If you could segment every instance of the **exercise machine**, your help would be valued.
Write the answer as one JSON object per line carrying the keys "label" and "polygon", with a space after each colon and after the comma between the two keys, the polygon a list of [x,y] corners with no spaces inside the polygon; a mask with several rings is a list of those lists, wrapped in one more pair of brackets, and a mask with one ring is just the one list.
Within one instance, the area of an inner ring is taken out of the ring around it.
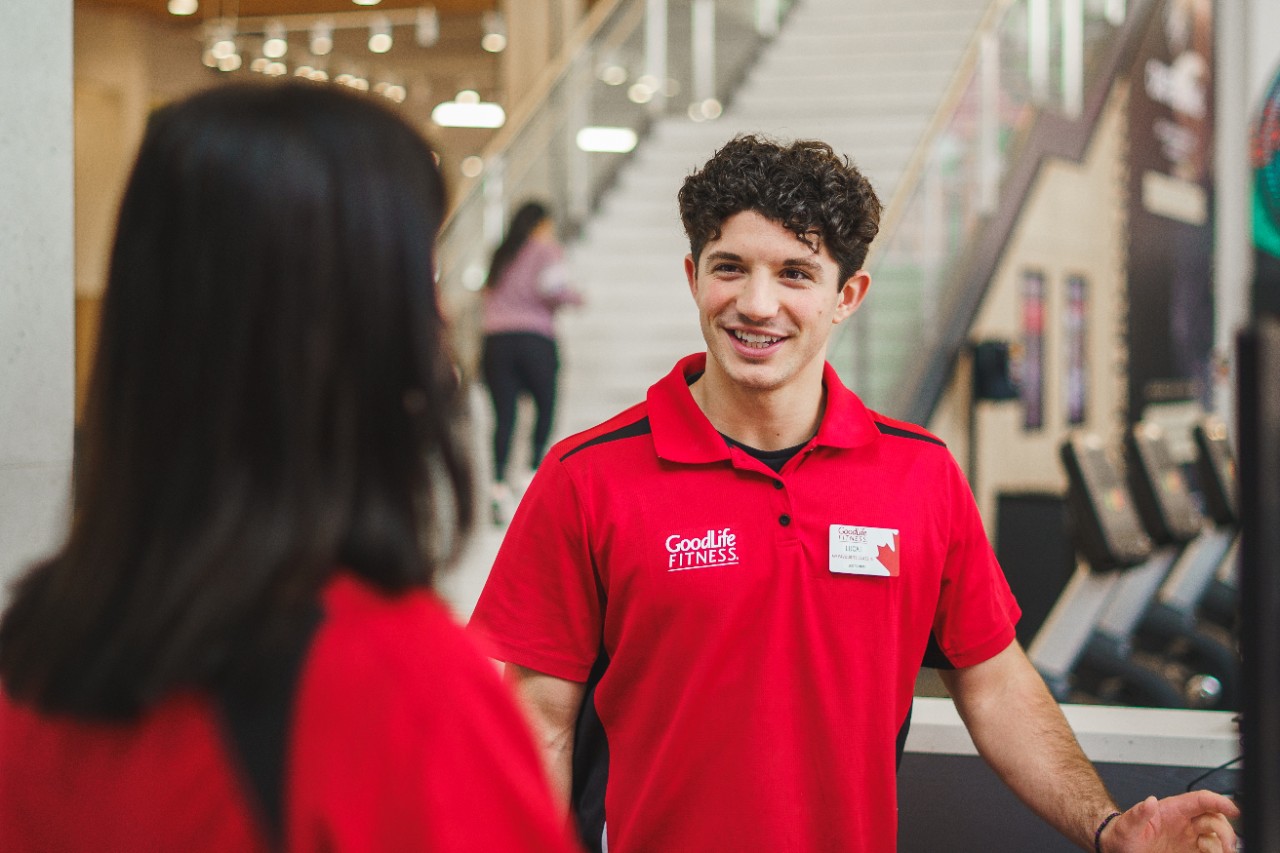
{"label": "exercise machine", "polygon": [[[1175,542],[1157,543],[1150,535],[1120,464],[1095,435],[1073,434],[1060,450],[1068,478],[1068,502],[1076,544],[1083,558],[1029,649],[1029,656],[1058,700],[1177,708],[1216,707],[1221,698],[1221,680],[1211,673],[1198,671],[1195,659],[1183,660],[1136,646],[1134,640],[1151,604],[1185,549]],[[1189,500],[1183,505],[1174,500],[1175,511],[1168,517],[1181,539],[1188,542],[1199,528],[1200,518]],[[1140,426],[1137,440],[1167,454],[1154,427]],[[1171,476],[1162,475],[1167,490],[1187,492],[1180,471]]]}

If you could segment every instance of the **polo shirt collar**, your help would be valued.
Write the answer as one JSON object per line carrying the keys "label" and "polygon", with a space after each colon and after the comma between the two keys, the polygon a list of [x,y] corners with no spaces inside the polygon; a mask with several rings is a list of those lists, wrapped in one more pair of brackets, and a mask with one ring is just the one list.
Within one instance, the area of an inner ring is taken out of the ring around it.
{"label": "polo shirt collar", "polygon": [[[681,359],[670,373],[650,388],[647,395],[647,409],[658,457],[670,461],[691,464],[730,460],[729,447],[698,406],[689,389],[691,379],[705,371],[706,353],[697,353]],[[825,412],[811,445],[850,448],[871,443],[880,437],[869,412],[859,398],[845,387],[830,364],[825,363],[823,380],[827,393]]]}

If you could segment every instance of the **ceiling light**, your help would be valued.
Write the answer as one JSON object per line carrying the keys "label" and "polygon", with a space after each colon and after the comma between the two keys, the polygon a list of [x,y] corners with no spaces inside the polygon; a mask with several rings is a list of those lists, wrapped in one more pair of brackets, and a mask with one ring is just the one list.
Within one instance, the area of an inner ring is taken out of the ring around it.
{"label": "ceiling light", "polygon": [[208,51],[216,64],[237,53],[234,28],[224,21],[213,26],[209,31]]}
{"label": "ceiling light", "polygon": [[637,143],[637,135],[633,129],[622,127],[613,127],[594,126],[582,128],[576,135],[576,143],[580,150],[591,152],[627,153],[633,150]]}
{"label": "ceiling light", "polygon": [[472,178],[479,176],[483,172],[484,162],[481,157],[474,155],[466,156],[461,162],[460,167],[464,176]]}
{"label": "ceiling light", "polygon": [[329,54],[333,47],[333,25],[331,21],[322,19],[315,22],[310,30],[309,43],[310,52],[316,56],[323,56]]}
{"label": "ceiling light", "polygon": [[440,103],[432,110],[432,120],[441,127],[495,128],[501,127],[505,122],[505,112],[499,104],[480,101],[477,92],[465,90],[458,94],[455,100]]}
{"label": "ceiling light", "polygon": [[377,5],[382,0],[352,0],[356,5],[367,6],[372,6]]}
{"label": "ceiling light", "polygon": [[371,52],[379,54],[387,53],[393,45],[391,26],[388,20],[384,16],[374,19],[370,24],[369,31],[368,48]]}
{"label": "ceiling light", "polygon": [[601,80],[608,85],[613,86],[617,86],[626,82],[628,74],[624,66],[615,63],[603,66],[599,71],[598,75]]}
{"label": "ceiling light", "polygon": [[217,63],[218,69],[225,72],[234,71],[241,67],[242,62],[241,58],[238,54],[232,53],[230,55],[218,58]]}
{"label": "ceiling light", "polygon": [[491,11],[485,13],[482,17],[482,26],[484,34],[481,40],[481,46],[485,50],[494,54],[503,51],[507,44],[505,21],[500,12]]}
{"label": "ceiling light", "polygon": [[652,100],[654,92],[653,88],[641,82],[637,82],[628,88],[628,97],[633,103],[640,104],[645,104]]}
{"label": "ceiling light", "polygon": [[434,6],[426,6],[418,10],[415,22],[415,38],[418,45],[423,48],[434,46],[438,41],[440,33],[439,16]]}
{"label": "ceiling light", "polygon": [[373,91],[377,94],[381,95],[397,103],[403,103],[407,95],[407,90],[402,86],[398,84],[386,82],[380,82],[373,87]]}
{"label": "ceiling light", "polygon": [[262,50],[263,55],[271,59],[279,59],[287,53],[288,46],[287,39],[287,31],[279,21],[270,21],[266,25]]}
{"label": "ceiling light", "polygon": [[185,16],[194,14],[198,9],[198,0],[169,0],[167,7],[169,12],[176,16]]}

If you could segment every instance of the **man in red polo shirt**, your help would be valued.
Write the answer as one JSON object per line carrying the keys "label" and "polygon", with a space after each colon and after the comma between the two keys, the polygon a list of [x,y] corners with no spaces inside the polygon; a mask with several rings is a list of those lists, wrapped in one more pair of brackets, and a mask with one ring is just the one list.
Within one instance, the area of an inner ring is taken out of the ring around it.
{"label": "man in red polo shirt", "polygon": [[691,248],[685,267],[708,351],[684,359],[633,408],[552,448],[518,510],[472,620],[525,698],[549,767],[591,850],[619,853],[699,851],[889,852],[896,846],[896,770],[921,661],[939,666],[981,753],[1024,801],[1085,850],[1142,851],[1234,850],[1230,800],[1206,792],[1144,803],[1120,815],[1048,692],[1013,637],[1019,610],[990,549],[965,479],[941,441],[919,428],[868,411],[824,361],[831,331],[856,311],[871,284],[862,264],[878,228],[880,204],[865,177],[821,142],[786,145],[740,136],[685,181],[678,200]]}

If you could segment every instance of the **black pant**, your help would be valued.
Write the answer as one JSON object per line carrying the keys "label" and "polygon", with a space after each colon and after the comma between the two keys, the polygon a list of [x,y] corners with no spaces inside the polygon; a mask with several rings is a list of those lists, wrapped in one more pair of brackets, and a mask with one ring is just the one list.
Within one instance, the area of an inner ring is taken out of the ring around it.
{"label": "black pant", "polygon": [[504,332],[485,336],[481,365],[494,410],[493,454],[495,482],[504,482],[515,423],[518,396],[523,392],[529,393],[534,400],[536,415],[531,444],[531,464],[536,467],[545,452],[553,421],[559,360],[556,343],[553,339],[534,332]]}

